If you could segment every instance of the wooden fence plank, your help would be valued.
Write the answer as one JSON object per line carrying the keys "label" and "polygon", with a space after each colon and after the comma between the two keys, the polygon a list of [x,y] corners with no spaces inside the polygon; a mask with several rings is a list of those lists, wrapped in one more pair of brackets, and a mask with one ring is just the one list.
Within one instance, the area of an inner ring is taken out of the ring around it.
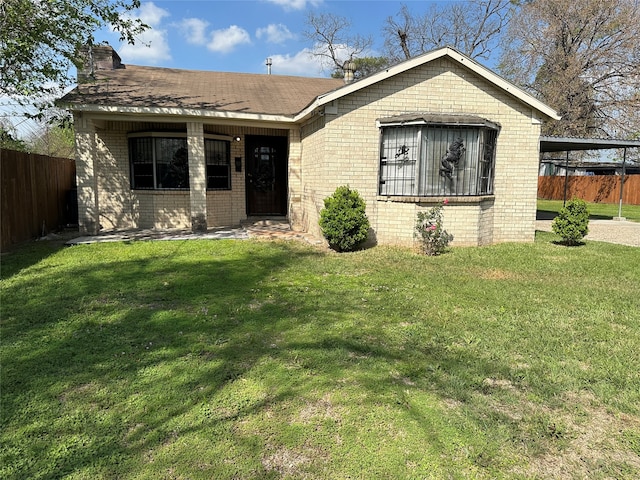
{"label": "wooden fence plank", "polygon": [[[589,202],[602,203],[619,203],[621,176],[613,176],[601,175],[599,176],[569,176],[567,180],[567,200],[576,197]],[[540,176],[538,183],[538,199],[562,200],[564,196],[565,176]],[[630,205],[640,205],[640,175],[626,175],[623,192],[623,204]]]}
{"label": "wooden fence plank", "polygon": [[40,236],[45,224],[45,233],[50,232],[67,223],[77,222],[77,218],[68,218],[69,207],[67,203],[70,197],[69,192],[75,188],[75,161],[67,158],[57,158],[0,149],[0,189],[1,193],[0,216],[0,251],[6,251],[11,245]]}

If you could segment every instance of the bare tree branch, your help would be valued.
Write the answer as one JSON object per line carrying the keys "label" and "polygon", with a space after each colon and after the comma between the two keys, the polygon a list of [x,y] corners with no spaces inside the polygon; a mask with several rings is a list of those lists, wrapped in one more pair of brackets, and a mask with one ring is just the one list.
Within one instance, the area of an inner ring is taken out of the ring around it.
{"label": "bare tree branch", "polygon": [[317,14],[310,12],[306,21],[307,28],[303,34],[313,45],[312,54],[322,60],[324,66],[334,70],[342,71],[346,60],[358,57],[371,48],[373,41],[371,37],[365,37],[361,35],[353,35],[348,32],[351,26],[350,21],[344,17],[332,14]]}
{"label": "bare tree branch", "polygon": [[487,59],[497,47],[500,35],[510,20],[514,8],[510,0],[470,0],[464,4],[452,3],[441,5],[432,4],[427,12],[420,14],[411,13],[407,6],[403,4],[396,17],[389,17],[384,28],[385,48],[388,57],[395,60],[407,59],[435,48],[446,46],[452,46],[470,57]]}
{"label": "bare tree branch", "polygon": [[578,136],[610,136],[637,137],[640,133],[640,41],[640,6],[638,0],[585,0],[578,2],[571,0],[537,0],[523,5],[519,14],[511,23],[505,37],[500,69],[503,74],[526,88],[556,109],[564,117],[561,121],[545,126],[545,133]]}

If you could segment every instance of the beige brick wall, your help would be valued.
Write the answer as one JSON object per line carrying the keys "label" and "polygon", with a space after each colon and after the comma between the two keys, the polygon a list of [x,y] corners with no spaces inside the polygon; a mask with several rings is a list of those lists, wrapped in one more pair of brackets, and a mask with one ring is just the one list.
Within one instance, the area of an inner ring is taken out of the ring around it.
{"label": "beige brick wall", "polygon": [[[539,124],[530,108],[457,63],[443,57],[423,66],[388,79],[335,101],[339,113],[313,117],[307,124],[288,129],[245,127],[239,122],[223,125],[195,122],[188,127],[191,137],[199,140],[203,134],[240,135],[241,142],[231,142],[231,191],[203,191],[201,184],[197,194],[187,191],[144,191],[131,189],[127,133],[143,131],[187,131],[187,123],[161,123],[95,120],[76,114],[76,128],[78,192],[81,228],[91,233],[99,224],[105,229],[154,228],[191,228],[192,209],[204,213],[208,227],[236,225],[246,218],[245,163],[245,135],[289,136],[288,215],[294,229],[307,231],[319,237],[318,217],[325,197],[333,193],[337,186],[347,184],[359,191],[367,203],[367,212],[377,240],[382,243],[412,244],[416,213],[432,205],[428,200],[401,202],[378,196],[378,184],[380,132],[376,125],[376,119],[409,112],[474,114],[501,124],[496,153],[494,196],[460,201],[454,198],[445,210],[445,228],[455,235],[455,245],[479,245],[508,241],[530,241],[534,238],[537,179]],[[242,158],[242,172],[234,172],[235,157]]]}
{"label": "beige brick wall", "polygon": [[191,229],[191,221],[190,196],[188,191],[145,191],[139,190],[131,192],[131,207],[135,223],[130,227],[124,228],[165,229]]}
{"label": "beige brick wall", "polygon": [[478,245],[509,241],[530,241],[534,238],[538,155],[540,124],[532,118],[532,109],[462,66],[446,58],[441,58],[419,68],[401,74],[337,100],[339,114],[323,116],[326,126],[303,137],[303,176],[305,180],[304,213],[307,230],[319,236],[318,213],[322,207],[322,199],[332,193],[338,185],[348,184],[359,191],[367,204],[367,213],[379,243],[413,243],[413,228],[418,210],[430,206],[399,202],[377,197],[380,132],[376,125],[377,119],[404,113],[474,114],[501,124],[496,151],[495,198],[475,198],[470,202],[452,201],[445,209],[445,228],[455,236],[453,245]]}
{"label": "beige brick wall", "polygon": [[[78,117],[76,121],[77,165],[79,207],[81,228],[88,233],[98,233],[98,223],[103,230],[118,230],[142,228],[168,229],[172,228],[191,229],[194,209],[205,215],[207,227],[239,225],[246,217],[245,172],[245,135],[289,136],[289,131],[281,129],[193,123],[189,124],[190,144],[190,183],[198,187],[189,191],[156,190],[131,190],[128,144],[128,133],[144,131],[179,131],[187,134],[187,124],[116,121],[99,121]],[[231,141],[231,190],[207,191],[204,167],[198,145],[205,134],[240,136],[241,141]],[[290,153],[294,167],[292,171],[294,176],[289,179],[291,197],[300,199],[300,143],[294,135]],[[241,172],[235,172],[235,157],[241,157]]]}

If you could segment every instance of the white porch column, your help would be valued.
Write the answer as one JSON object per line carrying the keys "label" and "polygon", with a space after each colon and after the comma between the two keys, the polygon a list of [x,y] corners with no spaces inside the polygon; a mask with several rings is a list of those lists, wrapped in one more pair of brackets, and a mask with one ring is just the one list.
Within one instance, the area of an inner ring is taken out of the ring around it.
{"label": "white porch column", "polygon": [[200,122],[187,122],[187,135],[189,163],[190,202],[192,231],[197,232],[207,231],[206,171],[206,163],[204,145],[204,139],[203,124]]}
{"label": "white porch column", "polygon": [[94,235],[100,230],[99,217],[98,186],[96,164],[96,135],[95,128],[91,120],[81,113],[76,113],[74,117],[75,139],[75,152],[78,211],[79,233]]}

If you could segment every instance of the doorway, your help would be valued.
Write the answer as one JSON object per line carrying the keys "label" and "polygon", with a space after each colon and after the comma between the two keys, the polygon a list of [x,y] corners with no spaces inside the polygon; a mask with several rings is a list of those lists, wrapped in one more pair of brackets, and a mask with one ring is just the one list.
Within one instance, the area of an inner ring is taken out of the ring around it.
{"label": "doorway", "polygon": [[288,137],[261,136],[247,135],[245,139],[247,216],[261,216],[268,215],[285,216],[287,212],[287,181]]}

